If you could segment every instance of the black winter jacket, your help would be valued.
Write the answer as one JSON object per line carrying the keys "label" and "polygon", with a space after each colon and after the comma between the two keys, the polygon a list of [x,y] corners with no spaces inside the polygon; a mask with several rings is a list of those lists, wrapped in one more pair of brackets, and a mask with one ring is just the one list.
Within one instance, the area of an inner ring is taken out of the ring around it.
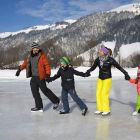
{"label": "black winter jacket", "polygon": [[80,76],[85,77],[85,73],[81,72],[80,72],[76,70],[72,67],[66,67],[68,68],[64,70],[60,67],[57,73],[57,74],[52,77],[49,78],[50,82],[55,80],[60,77],[61,77],[62,83],[61,82],[62,88],[69,90],[70,89],[76,88],[75,87],[74,75],[76,75]]}
{"label": "black winter jacket", "polygon": [[120,70],[123,74],[124,72],[125,77],[126,76],[129,74],[115,61],[116,60],[111,57],[109,57],[103,62],[103,66],[101,68],[99,56],[95,61],[92,67],[88,70],[87,69],[87,73],[89,73],[94,70],[95,70],[98,65],[99,69],[99,78],[103,80],[106,79],[111,78],[112,77],[111,70],[112,65],[113,66]]}

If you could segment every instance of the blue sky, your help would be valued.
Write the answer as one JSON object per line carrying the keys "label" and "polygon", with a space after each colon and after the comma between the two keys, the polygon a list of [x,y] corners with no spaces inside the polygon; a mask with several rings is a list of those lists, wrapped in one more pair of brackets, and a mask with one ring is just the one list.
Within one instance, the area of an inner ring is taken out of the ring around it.
{"label": "blue sky", "polygon": [[112,9],[122,5],[136,2],[140,2],[140,0],[0,0],[0,32],[15,31],[28,27],[36,25],[48,24],[53,23],[58,21],[62,21],[66,19],[76,19],[82,16],[92,13],[100,11],[104,11]]}

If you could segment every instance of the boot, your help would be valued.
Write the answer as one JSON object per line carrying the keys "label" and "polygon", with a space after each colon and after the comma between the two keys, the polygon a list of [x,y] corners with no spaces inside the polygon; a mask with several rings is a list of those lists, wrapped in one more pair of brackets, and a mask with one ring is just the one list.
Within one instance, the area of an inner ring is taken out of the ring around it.
{"label": "boot", "polygon": [[82,115],[85,116],[88,110],[88,108],[86,108],[82,110]]}

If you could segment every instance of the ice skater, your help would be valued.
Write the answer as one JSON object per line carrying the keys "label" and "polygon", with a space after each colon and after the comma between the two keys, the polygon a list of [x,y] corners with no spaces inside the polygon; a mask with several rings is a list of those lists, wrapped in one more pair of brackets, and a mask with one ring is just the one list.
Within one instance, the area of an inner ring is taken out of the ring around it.
{"label": "ice skater", "polygon": [[102,46],[102,47],[99,51],[99,56],[95,61],[93,65],[90,69],[87,70],[87,74],[91,74],[89,73],[96,69],[97,65],[99,68],[99,76],[97,81],[96,90],[96,103],[97,111],[95,111],[95,114],[101,114],[103,116],[109,115],[110,113],[109,96],[110,91],[112,83],[112,79],[111,68],[113,66],[120,70],[125,76],[125,79],[128,80],[130,79],[130,77],[126,71],[111,57],[111,51],[109,51],[109,49],[104,46]]}
{"label": "ice skater", "polygon": [[48,81],[46,82],[51,82],[55,80],[60,77],[61,77],[62,81],[61,86],[62,84],[62,91],[61,96],[62,100],[63,108],[60,112],[60,114],[66,114],[70,112],[68,97],[68,94],[70,94],[70,95],[80,108],[82,111],[82,115],[85,116],[87,112],[88,108],[84,103],[78,96],[76,92],[75,87],[74,75],[83,76],[81,77],[86,77],[90,75],[91,74],[88,74],[81,72],[75,70],[70,64],[70,62],[68,58],[66,57],[62,57],[60,60],[60,67],[57,73],[57,74],[52,77],[45,79]]}
{"label": "ice skater", "polygon": [[22,65],[20,65],[16,73],[16,76],[19,76],[21,71],[26,68],[26,76],[27,78],[31,77],[30,84],[31,89],[33,97],[34,97],[35,103],[35,107],[33,108],[31,108],[31,112],[43,112],[43,104],[39,91],[39,87],[44,94],[46,96],[50,99],[53,104],[54,104],[53,109],[56,109],[58,107],[59,103],[59,98],[48,88],[47,88],[45,79],[50,76],[51,70],[50,66],[48,62],[48,60],[46,56],[37,43],[33,42],[31,46],[31,51],[29,57],[24,61]]}
{"label": "ice skater", "polygon": [[137,85],[137,94],[138,92],[137,97],[136,108],[134,112],[131,114],[135,116],[138,115],[140,115],[140,66],[138,66],[137,75],[138,76],[134,79],[130,79],[129,82]]}

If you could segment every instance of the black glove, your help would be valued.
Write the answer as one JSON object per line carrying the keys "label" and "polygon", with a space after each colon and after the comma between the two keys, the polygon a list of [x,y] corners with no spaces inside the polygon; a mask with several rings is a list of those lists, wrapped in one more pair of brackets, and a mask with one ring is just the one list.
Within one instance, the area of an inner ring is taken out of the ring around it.
{"label": "black glove", "polygon": [[50,79],[50,75],[46,75],[46,80],[48,83],[51,82]]}
{"label": "black glove", "polygon": [[18,76],[19,76],[21,71],[22,70],[18,69],[15,75]]}
{"label": "black glove", "polygon": [[130,80],[130,76],[127,74],[125,74],[125,80]]}
{"label": "black glove", "polygon": [[50,76],[48,73],[46,76],[46,79],[51,77]]}
{"label": "black glove", "polygon": [[87,72],[86,72],[84,76],[87,77],[91,76],[91,74]]}
{"label": "black glove", "polygon": [[46,77],[46,80],[48,83],[53,81],[51,79],[49,76],[47,79]]}

